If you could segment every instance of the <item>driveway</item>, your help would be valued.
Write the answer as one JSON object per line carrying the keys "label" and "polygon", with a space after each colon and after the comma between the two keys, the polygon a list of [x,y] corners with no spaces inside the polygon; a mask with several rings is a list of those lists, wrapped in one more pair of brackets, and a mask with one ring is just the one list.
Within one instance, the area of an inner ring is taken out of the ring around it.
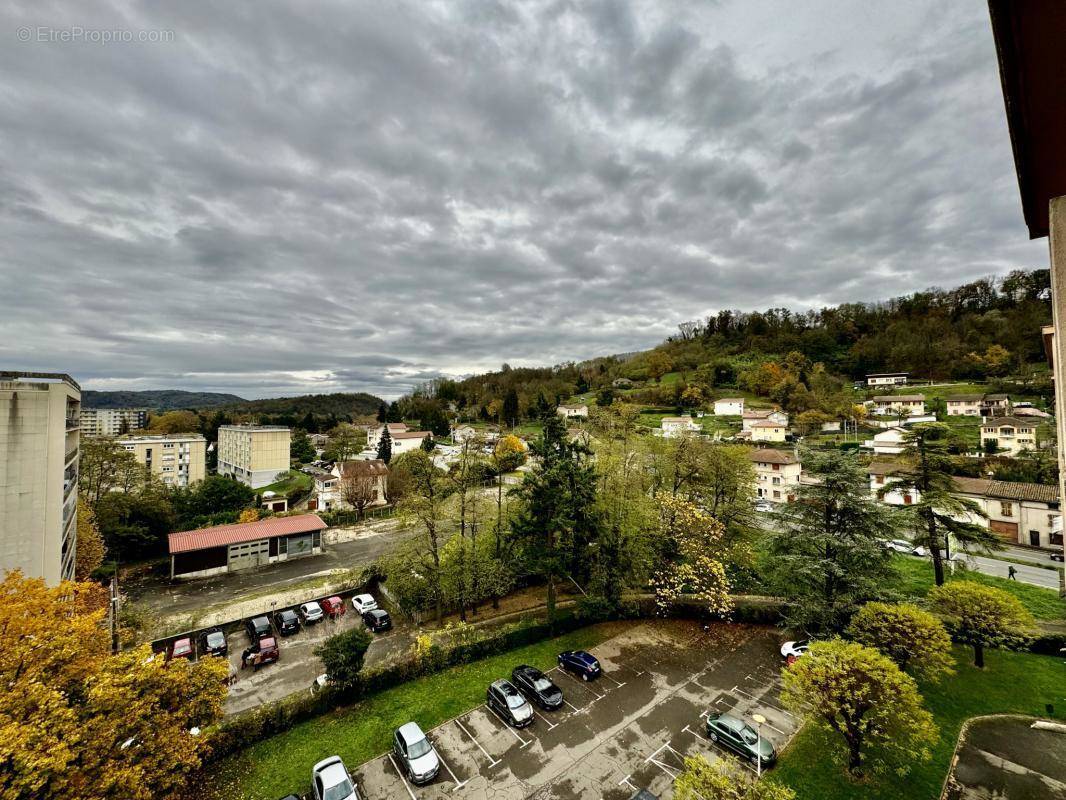
{"label": "driveway", "polygon": [[1031,728],[1033,719],[1016,717],[993,717],[975,721],[967,726],[948,785],[944,800],[1066,800],[1066,732]]}

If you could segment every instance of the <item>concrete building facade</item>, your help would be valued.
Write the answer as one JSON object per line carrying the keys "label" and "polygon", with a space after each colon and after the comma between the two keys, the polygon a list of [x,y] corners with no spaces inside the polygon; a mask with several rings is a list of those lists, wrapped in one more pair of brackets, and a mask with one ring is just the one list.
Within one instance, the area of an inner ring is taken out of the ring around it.
{"label": "concrete building facade", "polygon": [[748,454],[755,468],[757,497],[773,502],[790,502],[794,500],[801,479],[802,465],[799,459],[792,453],[772,448],[754,449]]}
{"label": "concrete building facade", "polygon": [[981,426],[981,444],[983,449],[988,449],[994,443],[996,453],[1008,456],[1016,456],[1023,450],[1035,450],[1037,446],[1036,428],[1037,424],[1035,420],[1010,417],[997,417],[984,420]]}
{"label": "concrete building facade", "polygon": [[290,456],[291,432],[289,428],[277,426],[228,425],[219,427],[218,440],[218,474],[231,476],[254,489],[274,483],[278,474],[290,470]]}
{"label": "concrete building facade", "polygon": [[105,436],[113,437],[147,428],[149,413],[147,409],[126,408],[108,409],[87,408],[81,410],[81,435],[90,437]]}
{"label": "concrete building facade", "polygon": [[205,478],[207,442],[201,434],[149,435],[119,438],[118,442],[127,452],[132,452],[139,463],[154,476],[169,486],[186,487]]}
{"label": "concrete building facade", "polygon": [[80,434],[80,386],[69,376],[65,374],[0,372],[0,572],[18,569],[26,576],[42,578],[51,585],[74,576],[76,549],[78,466]]}

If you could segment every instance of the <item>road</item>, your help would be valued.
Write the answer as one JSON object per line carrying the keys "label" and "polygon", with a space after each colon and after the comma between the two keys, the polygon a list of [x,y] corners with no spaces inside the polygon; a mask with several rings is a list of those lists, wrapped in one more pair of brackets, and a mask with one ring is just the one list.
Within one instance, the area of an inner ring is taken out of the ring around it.
{"label": "road", "polygon": [[[966,553],[966,563],[970,568],[987,575],[1005,578],[1009,577],[1009,568],[1013,566],[1016,571],[1016,581],[1048,589],[1057,590],[1060,584],[1059,571],[1033,565],[1021,564],[1005,561],[996,558]],[[1055,563],[1046,560],[1042,563]]]}

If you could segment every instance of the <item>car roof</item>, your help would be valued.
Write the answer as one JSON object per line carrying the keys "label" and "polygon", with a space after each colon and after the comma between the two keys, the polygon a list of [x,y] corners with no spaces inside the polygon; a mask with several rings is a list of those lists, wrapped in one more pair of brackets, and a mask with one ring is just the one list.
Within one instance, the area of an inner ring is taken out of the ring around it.
{"label": "car roof", "polygon": [[181,644],[187,645],[191,645],[191,638],[187,637],[182,637],[174,641],[174,646]]}
{"label": "car roof", "polygon": [[526,664],[522,664],[515,668],[514,672],[518,673],[531,674],[543,674],[540,670],[535,667]]}
{"label": "car roof", "polygon": [[370,594],[365,593],[356,595],[355,594],[355,599],[357,599],[361,602],[366,602],[364,601],[370,600],[372,601],[376,599]]}
{"label": "car roof", "polygon": [[264,615],[254,617],[250,620],[254,625],[258,625],[261,623],[269,625],[269,619]]}
{"label": "car roof", "polygon": [[321,608],[318,602],[314,601],[308,601],[310,602],[303,603],[301,607],[305,609],[310,609]]}
{"label": "car roof", "polygon": [[289,615],[290,616],[295,616],[295,611],[292,609],[284,609],[279,613],[283,616]]}
{"label": "car roof", "polygon": [[276,642],[273,636],[269,636],[261,639],[259,644],[262,646],[268,646],[272,645],[276,646]]}
{"label": "car roof", "polygon": [[373,609],[367,612],[368,614],[377,618],[380,618],[388,616],[388,612],[384,609],[376,608],[378,609]]}
{"label": "car roof", "polygon": [[492,686],[506,692],[510,692],[517,693],[517,691],[511,682],[505,679],[498,679],[492,683]]}
{"label": "car roof", "polygon": [[425,735],[418,724],[412,721],[404,724],[398,729],[398,733],[403,740],[409,744],[424,739]]}

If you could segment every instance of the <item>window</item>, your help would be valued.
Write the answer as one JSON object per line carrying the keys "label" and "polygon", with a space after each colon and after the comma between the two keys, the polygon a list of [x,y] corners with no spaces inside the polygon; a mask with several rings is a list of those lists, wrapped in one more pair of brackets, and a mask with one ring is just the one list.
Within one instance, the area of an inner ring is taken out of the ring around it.
{"label": "window", "polygon": [[773,498],[776,499],[780,499],[781,495],[780,491],[773,491]]}
{"label": "window", "polygon": [[1013,515],[1013,503],[1006,501],[1002,501],[1000,505],[1001,505],[1001,515],[1004,516],[1009,517]]}
{"label": "window", "polygon": [[909,494],[904,494],[903,499],[905,505],[911,505],[912,503],[912,496],[908,493]]}
{"label": "window", "polygon": [[885,481],[885,476],[883,475],[876,475],[875,480],[876,484],[881,485],[883,485]]}
{"label": "window", "polygon": [[780,485],[781,483],[781,478],[776,476],[772,479],[773,486],[774,485]]}
{"label": "window", "polygon": [[780,465],[778,464],[773,464],[772,467],[773,471],[779,471],[780,469]]}

